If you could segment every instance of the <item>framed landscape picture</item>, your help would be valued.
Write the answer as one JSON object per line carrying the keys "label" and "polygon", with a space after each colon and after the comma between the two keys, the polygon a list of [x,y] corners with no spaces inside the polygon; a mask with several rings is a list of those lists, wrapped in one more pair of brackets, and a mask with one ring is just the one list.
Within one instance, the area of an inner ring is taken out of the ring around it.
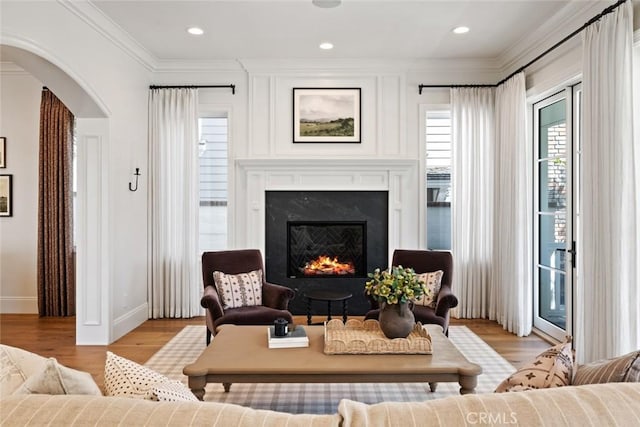
{"label": "framed landscape picture", "polygon": [[361,143],[361,88],[293,88],[293,143]]}
{"label": "framed landscape picture", "polygon": [[0,217],[4,216],[8,217],[12,216],[12,175],[0,175]]}
{"label": "framed landscape picture", "polygon": [[4,137],[0,137],[0,168],[6,168],[6,138]]}

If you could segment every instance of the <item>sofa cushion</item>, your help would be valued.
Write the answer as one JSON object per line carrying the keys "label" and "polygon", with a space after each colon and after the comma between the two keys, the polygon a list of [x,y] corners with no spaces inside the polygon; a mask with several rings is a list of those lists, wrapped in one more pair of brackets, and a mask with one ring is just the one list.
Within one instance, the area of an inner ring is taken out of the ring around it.
{"label": "sofa cushion", "polygon": [[44,363],[39,372],[27,378],[25,382],[15,390],[14,394],[50,394],[52,395],[65,394],[96,395],[101,396],[102,394],[99,388],[89,373],[72,369],[59,364],[55,358],[48,358]]}
{"label": "sofa cushion", "polygon": [[386,402],[368,405],[344,399],[339,403],[338,412],[343,418],[342,427],[361,426],[400,426],[405,427],[506,425],[521,426],[618,426],[637,425],[640,418],[640,383],[614,383],[563,387],[541,390],[532,390],[525,393],[473,394],[449,397],[421,402]]}
{"label": "sofa cushion", "polygon": [[107,351],[104,383],[107,396],[118,396],[159,401],[197,401],[197,399],[185,385],[179,382],[171,380],[167,377],[137,363]]}
{"label": "sofa cushion", "polygon": [[217,270],[213,274],[214,281],[223,307],[223,309],[250,306],[262,305],[262,270],[255,270],[247,273],[233,274],[226,274]]}
{"label": "sofa cushion", "polygon": [[291,414],[266,410],[257,410],[227,403],[205,402],[153,402],[146,400],[117,397],[30,395],[28,396],[12,396],[0,402],[1,424],[8,426],[52,426],[59,427],[86,426],[210,426],[225,427],[229,426],[246,427],[339,427],[341,419],[337,414],[327,415]]}
{"label": "sofa cushion", "polygon": [[614,382],[640,382],[640,349],[622,356],[594,362],[578,366],[573,381],[574,385]]}
{"label": "sofa cushion", "polygon": [[416,305],[428,306],[434,309],[436,308],[437,296],[440,290],[443,273],[442,269],[437,271],[419,274],[417,276],[418,280],[426,284],[426,286],[429,292],[424,294],[421,298],[414,300]]}
{"label": "sofa cushion", "polygon": [[502,382],[495,391],[500,392],[517,391],[565,386],[571,384],[574,370],[574,358],[571,346],[571,338],[567,337],[565,342],[552,347],[546,350],[537,356],[534,361],[522,367]]}
{"label": "sofa cushion", "polygon": [[46,393],[51,394],[84,394],[101,395],[100,389],[94,381],[90,374],[60,365],[54,358],[49,359],[22,349],[0,344],[0,399],[12,394]]}

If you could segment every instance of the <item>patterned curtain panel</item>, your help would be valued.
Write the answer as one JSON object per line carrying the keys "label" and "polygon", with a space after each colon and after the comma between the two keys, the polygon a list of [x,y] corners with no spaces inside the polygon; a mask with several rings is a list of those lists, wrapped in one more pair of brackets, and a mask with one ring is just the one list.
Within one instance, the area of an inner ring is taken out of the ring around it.
{"label": "patterned curtain panel", "polygon": [[74,116],[54,94],[45,88],[42,93],[40,121],[39,176],[38,240],[38,304],[40,316],[75,316],[75,274],[73,244],[72,167],[73,133]]}

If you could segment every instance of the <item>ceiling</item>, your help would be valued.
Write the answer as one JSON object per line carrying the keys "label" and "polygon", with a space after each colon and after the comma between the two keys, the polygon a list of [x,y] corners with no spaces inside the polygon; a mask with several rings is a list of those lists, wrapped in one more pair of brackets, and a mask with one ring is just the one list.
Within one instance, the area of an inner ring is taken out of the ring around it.
{"label": "ceiling", "polygon": [[[474,0],[344,0],[340,6],[333,8],[318,8],[308,0],[209,0],[205,1],[167,0],[125,0],[93,0],[92,4],[124,31],[140,46],[158,60],[306,59],[328,58],[425,59],[439,58],[446,59],[494,59],[528,37],[543,30],[548,23],[567,15],[571,7],[599,4],[604,8],[613,1],[573,0],[508,0],[496,1]],[[197,37],[185,33],[189,26],[199,26],[206,32]],[[471,31],[464,35],[455,35],[450,30],[459,25],[469,26]],[[334,44],[334,49],[324,52],[318,46],[325,40]],[[567,34],[576,28],[567,28]]]}

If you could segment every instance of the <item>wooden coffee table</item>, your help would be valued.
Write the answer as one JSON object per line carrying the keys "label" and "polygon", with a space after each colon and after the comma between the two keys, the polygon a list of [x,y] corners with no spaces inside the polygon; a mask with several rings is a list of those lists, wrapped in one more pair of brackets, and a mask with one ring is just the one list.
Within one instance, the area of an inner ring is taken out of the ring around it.
{"label": "wooden coffee table", "polygon": [[203,400],[206,383],[222,383],[227,393],[232,383],[371,383],[428,382],[433,393],[438,382],[459,382],[461,394],[474,393],[478,375],[482,373],[482,367],[467,360],[442,332],[439,325],[426,325],[432,338],[433,355],[388,355],[324,355],[324,326],[305,326],[310,343],[307,348],[287,348],[269,349],[267,343],[267,326],[248,326],[222,325],[211,344],[205,349],[196,361],[183,369],[183,373],[188,376],[189,387],[199,399]]}

